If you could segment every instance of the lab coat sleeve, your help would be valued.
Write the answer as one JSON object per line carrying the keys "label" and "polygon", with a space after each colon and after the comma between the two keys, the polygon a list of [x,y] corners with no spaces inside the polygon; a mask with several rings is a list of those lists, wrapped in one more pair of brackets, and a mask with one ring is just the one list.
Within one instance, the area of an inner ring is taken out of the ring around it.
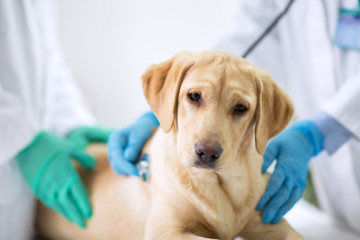
{"label": "lab coat sleeve", "polygon": [[317,126],[323,134],[324,138],[323,146],[329,155],[331,155],[337,151],[344,143],[354,136],[351,132],[330,115],[322,111],[319,111],[312,115],[310,118]]}
{"label": "lab coat sleeve", "polygon": [[73,81],[71,74],[65,63],[59,58],[54,65],[55,81],[52,81],[49,90],[49,97],[53,99],[48,103],[52,104],[48,108],[47,112],[48,120],[48,124],[47,128],[51,131],[65,137],[65,135],[78,126],[93,125],[96,123],[95,119],[88,106],[82,94],[75,81]]}
{"label": "lab coat sleeve", "polygon": [[70,71],[64,59],[58,39],[57,26],[57,8],[56,4],[49,4],[43,12],[43,17],[46,21],[45,28],[48,49],[49,59],[50,59],[48,68],[50,73],[48,77],[51,78],[48,97],[51,98],[48,102],[51,104],[47,108],[47,124],[46,128],[62,136],[66,135],[70,131],[78,126],[95,124],[95,119],[88,106],[78,86],[73,79]]}
{"label": "lab coat sleeve", "polygon": [[[230,52],[236,55],[241,56],[250,46],[263,32],[285,7],[285,5],[272,0],[257,0],[251,1],[245,0],[241,0],[239,6],[229,33],[222,37],[214,47],[216,49]],[[265,69],[270,72],[275,80],[283,87],[284,72],[281,65],[282,59],[281,48],[279,40],[277,27],[275,27],[259,44],[248,56],[247,60],[259,67]],[[283,19],[278,23],[280,24]]]}
{"label": "lab coat sleeve", "polygon": [[354,76],[349,78],[341,87],[337,92],[333,98],[325,105],[323,110],[335,119],[347,129],[351,132],[356,139],[360,140],[360,67],[357,72]]}
{"label": "lab coat sleeve", "polygon": [[39,130],[39,127],[35,120],[28,114],[26,110],[20,102],[20,100],[15,97],[11,94],[3,90],[0,83],[0,152],[0,166],[4,164],[11,159],[16,156],[16,154],[29,144]]}

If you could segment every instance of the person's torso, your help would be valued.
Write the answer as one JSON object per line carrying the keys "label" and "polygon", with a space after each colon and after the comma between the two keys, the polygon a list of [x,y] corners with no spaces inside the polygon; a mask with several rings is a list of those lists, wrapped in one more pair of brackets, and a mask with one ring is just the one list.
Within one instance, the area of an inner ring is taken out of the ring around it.
{"label": "person's torso", "polygon": [[[360,61],[360,51],[356,50],[347,50],[333,44],[333,40],[337,24],[339,7],[355,8],[359,4],[357,0],[330,1],[320,0],[303,0],[295,2],[286,16],[279,23],[276,30],[278,34],[281,48],[283,77],[288,91],[294,102],[296,110],[296,117],[298,120],[306,118],[315,112],[320,110],[335,94],[346,80],[353,76],[359,71]],[[286,4],[287,0],[276,1],[280,12]]]}
{"label": "person's torso", "polygon": [[52,70],[49,66],[53,60],[52,52],[53,32],[52,34],[55,16],[53,16],[55,3],[54,1],[19,1],[5,0],[0,2],[0,90],[12,95],[29,115],[32,116],[39,126],[44,126],[46,121],[46,111],[50,98],[51,78]]}

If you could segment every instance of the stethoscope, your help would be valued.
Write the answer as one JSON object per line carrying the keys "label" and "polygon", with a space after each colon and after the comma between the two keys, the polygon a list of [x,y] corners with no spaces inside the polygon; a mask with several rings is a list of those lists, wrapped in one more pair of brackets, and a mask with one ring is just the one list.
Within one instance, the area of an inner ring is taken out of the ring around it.
{"label": "stethoscope", "polygon": [[241,56],[244,58],[246,58],[257,46],[270,32],[286,14],[295,0],[290,0],[283,11],[278,15],[264,31],[247,49]]}

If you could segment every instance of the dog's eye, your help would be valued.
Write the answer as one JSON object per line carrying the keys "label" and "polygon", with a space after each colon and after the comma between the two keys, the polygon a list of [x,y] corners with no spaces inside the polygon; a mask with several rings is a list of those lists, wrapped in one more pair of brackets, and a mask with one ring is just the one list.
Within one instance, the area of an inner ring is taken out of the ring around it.
{"label": "dog's eye", "polygon": [[188,96],[190,100],[191,101],[195,103],[200,103],[201,101],[201,95],[198,93],[189,93]]}
{"label": "dog's eye", "polygon": [[246,112],[248,109],[246,106],[239,104],[241,105],[236,105],[234,109],[234,113],[237,115],[240,115]]}

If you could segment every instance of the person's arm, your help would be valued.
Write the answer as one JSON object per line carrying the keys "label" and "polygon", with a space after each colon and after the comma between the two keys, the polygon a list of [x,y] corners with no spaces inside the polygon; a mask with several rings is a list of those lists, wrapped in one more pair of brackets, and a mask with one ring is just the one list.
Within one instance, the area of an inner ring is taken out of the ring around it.
{"label": "person's arm", "polygon": [[45,43],[47,50],[48,77],[51,78],[47,87],[48,90],[49,106],[47,106],[47,118],[45,129],[49,130],[61,136],[64,136],[70,133],[75,128],[86,125],[92,125],[96,124],[96,120],[86,103],[82,94],[73,78],[70,70],[65,61],[58,37],[58,27],[57,18],[58,10],[56,4],[45,3],[41,5],[43,7],[41,16],[40,16],[43,23],[43,31]]}
{"label": "person's arm", "polygon": [[5,163],[11,159],[22,149],[30,142],[39,130],[39,126],[26,110],[17,98],[11,94],[3,90],[0,82],[0,132],[1,136],[0,143],[0,166]]}
{"label": "person's arm", "polygon": [[[54,97],[51,91],[52,83],[58,81],[54,64],[56,57],[51,48],[51,36],[48,32],[53,13],[48,10],[53,9],[54,1],[41,1],[27,8],[18,3],[12,5],[13,1],[7,1],[8,9],[20,14],[10,15],[11,11],[0,11],[5,15],[1,15],[6,24],[1,28],[0,47],[0,132],[1,136],[0,145],[0,164],[15,158],[24,179],[40,201],[58,212],[71,221],[85,228],[85,220],[91,217],[92,211],[88,194],[79,176],[71,162],[72,158],[78,161],[86,168],[92,169],[97,161],[87,154],[72,141],[43,130],[43,122],[50,128],[48,124],[52,120],[45,114],[61,103],[55,98],[49,106],[48,97]],[[24,38],[18,37],[24,32],[33,37],[21,43]],[[44,53],[48,54],[43,62]],[[61,131],[61,121],[58,126]],[[43,97],[43,93],[50,94]],[[32,17],[27,19],[27,15]],[[25,11],[25,15],[21,14]]]}
{"label": "person's arm", "polygon": [[[81,181],[71,162],[71,158],[78,160],[89,169],[93,168],[96,162],[93,158],[85,153],[72,142],[58,137],[48,132],[40,131],[38,124],[34,120],[16,97],[2,89],[0,83],[0,131],[1,135],[0,146],[0,166],[15,157],[19,167],[25,180],[39,200],[48,206],[62,214],[66,218],[85,228],[85,219],[91,218],[91,208],[86,190]],[[73,211],[78,205],[82,206],[81,211]],[[58,197],[60,193],[62,197],[60,201]],[[73,192],[75,195],[70,196]]]}
{"label": "person's arm", "polygon": [[323,111],[333,118],[346,129],[351,132],[352,136],[358,140],[360,139],[360,84],[360,68],[358,68],[357,72],[345,82],[330,101],[324,106]]}
{"label": "person's arm", "polygon": [[256,209],[264,208],[263,215],[263,223],[277,223],[280,219],[300,198],[305,188],[309,161],[320,152],[325,149],[330,156],[335,152],[346,142],[350,139],[360,139],[360,124],[359,120],[360,116],[360,69],[357,74],[346,81],[335,95],[327,103],[323,110],[313,115],[307,120],[299,122],[286,130],[269,142],[268,146],[264,154],[264,163],[262,169],[263,173],[276,158],[277,161],[274,172],[271,177],[267,188]]}
{"label": "person's arm", "polygon": [[46,110],[47,118],[45,129],[46,129],[61,136],[65,136],[76,144],[81,147],[85,147],[91,142],[106,142],[109,136],[112,131],[98,126],[94,117],[85,101],[83,96],[72,76],[71,72],[65,61],[59,42],[57,34],[57,12],[56,5],[45,3],[42,16],[44,24],[44,33],[46,41],[48,60],[49,79],[48,94],[50,100]]}
{"label": "person's arm", "polygon": [[347,129],[340,123],[334,118],[327,113],[323,111],[319,111],[310,117],[309,119],[316,124],[316,125],[322,133],[324,137],[323,147],[326,152],[330,155],[334,153],[346,142],[351,138],[355,136]]}

